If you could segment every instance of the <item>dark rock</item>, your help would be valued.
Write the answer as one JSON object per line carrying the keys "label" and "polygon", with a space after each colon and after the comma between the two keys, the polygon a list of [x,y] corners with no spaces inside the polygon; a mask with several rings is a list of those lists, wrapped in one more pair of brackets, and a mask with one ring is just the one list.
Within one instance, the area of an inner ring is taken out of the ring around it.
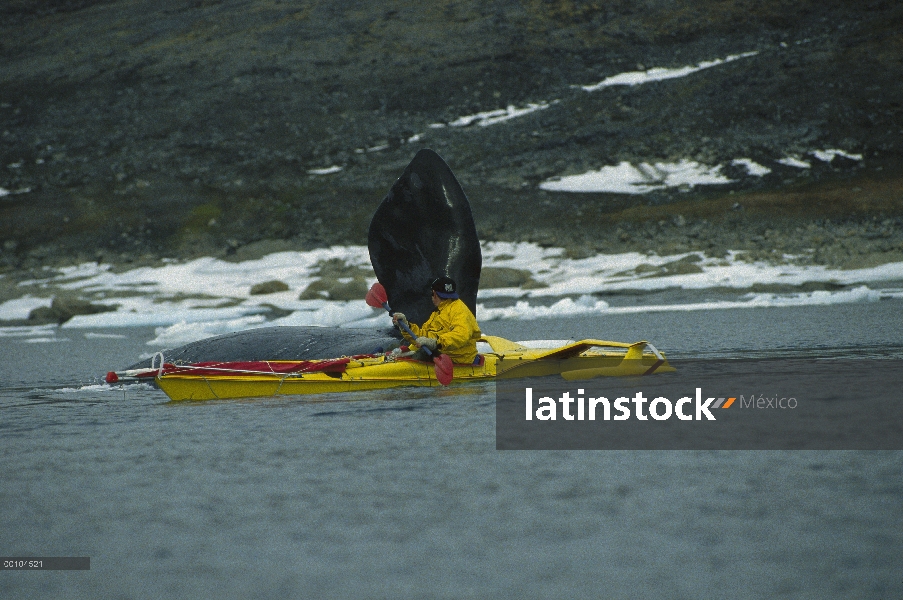
{"label": "dark rock", "polygon": [[366,280],[362,277],[356,277],[344,282],[337,279],[324,277],[313,281],[300,295],[299,299],[303,300],[314,299],[346,300],[362,300],[365,296],[368,290]]}
{"label": "dark rock", "polygon": [[234,239],[230,239],[226,241],[227,250],[225,258],[232,262],[241,262],[251,260],[256,260],[273,253],[299,250],[299,244],[290,240],[278,239],[261,240],[243,245]]}
{"label": "dark rock", "polygon": [[696,263],[702,260],[698,255],[692,254],[679,260],[666,263],[661,266],[662,271],[661,276],[679,275],[700,273],[704,270]]}
{"label": "dark rock", "polygon": [[903,262],[903,252],[897,251],[887,251],[885,252],[870,252],[851,257],[838,265],[843,269],[857,269],[870,268],[893,262]]}
{"label": "dark rock", "polygon": [[529,271],[507,267],[486,266],[482,268],[480,279],[480,289],[522,287],[531,283],[535,283]]}
{"label": "dark rock", "polygon": [[281,318],[291,315],[295,311],[287,309],[284,309],[268,303],[264,303],[259,306],[266,309],[265,317],[270,320]]}
{"label": "dark rock", "polygon": [[262,295],[275,293],[289,290],[289,286],[284,282],[277,280],[271,280],[269,281],[263,282],[253,285],[250,290],[250,295]]}
{"label": "dark rock", "polygon": [[94,304],[89,301],[73,297],[54,297],[50,307],[40,307],[32,310],[28,320],[36,324],[55,323],[62,324],[77,315],[88,315],[115,311],[119,305]]}
{"label": "dark rock", "polygon": [[351,277],[354,278],[361,278],[372,275],[372,272],[367,269],[358,266],[346,264],[343,260],[336,258],[318,262],[315,267],[321,277],[334,279]]}

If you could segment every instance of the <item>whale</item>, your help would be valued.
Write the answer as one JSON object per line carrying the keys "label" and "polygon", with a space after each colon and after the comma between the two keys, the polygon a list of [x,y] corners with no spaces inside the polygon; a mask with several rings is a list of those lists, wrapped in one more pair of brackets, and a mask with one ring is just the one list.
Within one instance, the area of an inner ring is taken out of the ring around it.
{"label": "whale", "polygon": [[[455,279],[460,297],[475,315],[482,259],[480,245],[470,204],[464,191],[448,164],[434,150],[422,149],[416,154],[375,210],[368,229],[368,250],[376,278],[386,290],[389,306],[415,323],[425,323],[434,309],[430,297],[430,281],[444,275]],[[282,360],[315,360],[387,352],[401,344],[401,335],[395,327],[361,329],[309,326],[274,326],[250,329],[211,337],[162,351],[166,362],[178,365],[211,361],[218,362]],[[151,368],[153,357],[131,365],[128,369]]]}
{"label": "whale", "polygon": [[368,247],[372,265],[378,280],[387,291],[390,306],[406,315],[411,322],[424,323],[435,309],[431,301],[430,282],[445,274],[456,281],[458,295],[475,316],[482,258],[479,241],[470,205],[462,188],[449,167],[437,153],[427,149],[419,151],[377,208],[369,226]]}

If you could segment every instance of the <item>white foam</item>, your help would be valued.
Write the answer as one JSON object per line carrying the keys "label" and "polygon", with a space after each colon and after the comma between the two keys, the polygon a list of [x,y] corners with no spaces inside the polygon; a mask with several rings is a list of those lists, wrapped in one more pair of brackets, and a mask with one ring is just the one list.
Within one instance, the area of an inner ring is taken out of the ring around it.
{"label": "white foam", "polygon": [[609,87],[622,85],[627,86],[633,86],[660,81],[684,77],[702,70],[718,66],[740,59],[757,55],[757,50],[745,53],[729,56],[723,59],[717,59],[710,61],[703,61],[694,66],[687,66],[679,68],[654,68],[643,71],[626,72],[609,77],[596,84],[580,86],[584,91],[593,92]]}
{"label": "white foam", "polygon": [[[74,328],[127,327],[170,325],[181,323],[203,322],[223,319],[227,320],[236,319],[252,313],[261,313],[261,308],[253,306],[241,306],[243,307],[197,309],[183,308],[179,310],[172,308],[168,310],[148,310],[141,312],[111,312],[88,315],[76,315],[60,327],[69,329]],[[262,322],[264,317],[259,317]]]}
{"label": "white foam", "polygon": [[48,337],[36,337],[34,338],[29,338],[22,340],[26,343],[48,343],[67,342],[72,341],[68,338]]}
{"label": "white foam", "polygon": [[83,333],[85,339],[127,339],[127,336],[119,334],[88,332]]}
{"label": "white foam", "polygon": [[593,314],[602,315],[631,314],[674,311],[687,312],[691,311],[800,306],[843,304],[865,302],[874,302],[887,298],[903,299],[903,291],[891,293],[871,289],[864,285],[853,289],[833,292],[829,291],[820,291],[784,294],[747,294],[742,299],[734,301],[718,301],[653,305],[639,305],[611,307],[603,301],[584,300],[584,296],[577,302],[562,300],[551,306],[536,306],[524,301],[518,301],[515,306],[500,308],[488,308],[478,304],[478,313],[482,322],[503,319],[530,320],[539,318],[577,316]]}
{"label": "white foam", "polygon": [[55,332],[57,325],[49,325],[32,326],[0,327],[0,337],[21,337],[44,336]]}
{"label": "white foam", "polygon": [[[69,387],[53,390],[54,393],[68,394],[88,392],[97,392],[106,393],[115,392],[120,395],[124,390],[123,384],[118,386],[106,384],[89,384],[80,387],[74,388]],[[141,390],[151,390],[155,389],[152,384],[140,382],[142,383],[129,383],[128,388],[129,392]]]}
{"label": "white foam", "polygon": [[518,301],[515,306],[500,308],[487,308],[482,305],[478,305],[477,310],[481,321],[489,321],[500,319],[534,320],[539,318],[560,317],[603,312],[610,307],[604,300],[597,300],[588,295],[584,295],[575,300],[568,298],[563,298],[550,306],[536,305],[531,306],[527,301]]}

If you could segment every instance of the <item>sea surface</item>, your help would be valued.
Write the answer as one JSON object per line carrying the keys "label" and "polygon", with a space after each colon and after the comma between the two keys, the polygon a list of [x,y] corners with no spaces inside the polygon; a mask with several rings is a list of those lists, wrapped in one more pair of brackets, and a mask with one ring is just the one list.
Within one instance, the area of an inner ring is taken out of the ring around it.
{"label": "sea surface", "polygon": [[[496,451],[494,385],[439,389],[402,389],[312,397],[173,403],[151,385],[105,386],[103,373],[135,362],[159,332],[146,327],[53,328],[40,335],[7,329],[0,341],[0,556],[90,556],[91,568],[85,571],[5,571],[0,574],[0,598],[38,598],[901,598],[903,593],[903,451]],[[524,340],[592,337],[625,341],[647,339],[671,357],[903,358],[903,300],[887,298],[868,302],[576,315],[485,322],[484,333]]]}

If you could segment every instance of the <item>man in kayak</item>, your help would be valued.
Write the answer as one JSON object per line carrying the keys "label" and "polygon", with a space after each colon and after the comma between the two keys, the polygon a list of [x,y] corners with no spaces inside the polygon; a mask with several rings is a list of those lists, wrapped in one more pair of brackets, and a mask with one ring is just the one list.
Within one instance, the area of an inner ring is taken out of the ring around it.
{"label": "man in kayak", "polygon": [[397,325],[400,320],[408,325],[416,337],[415,339],[402,330],[404,338],[421,348],[426,347],[432,352],[447,354],[455,364],[472,364],[477,356],[476,342],[481,338],[481,332],[475,317],[465,303],[458,297],[455,281],[445,275],[436,279],[431,283],[432,301],[436,308],[428,320],[421,326],[409,323],[403,313],[396,312],[393,316],[393,323]]}

